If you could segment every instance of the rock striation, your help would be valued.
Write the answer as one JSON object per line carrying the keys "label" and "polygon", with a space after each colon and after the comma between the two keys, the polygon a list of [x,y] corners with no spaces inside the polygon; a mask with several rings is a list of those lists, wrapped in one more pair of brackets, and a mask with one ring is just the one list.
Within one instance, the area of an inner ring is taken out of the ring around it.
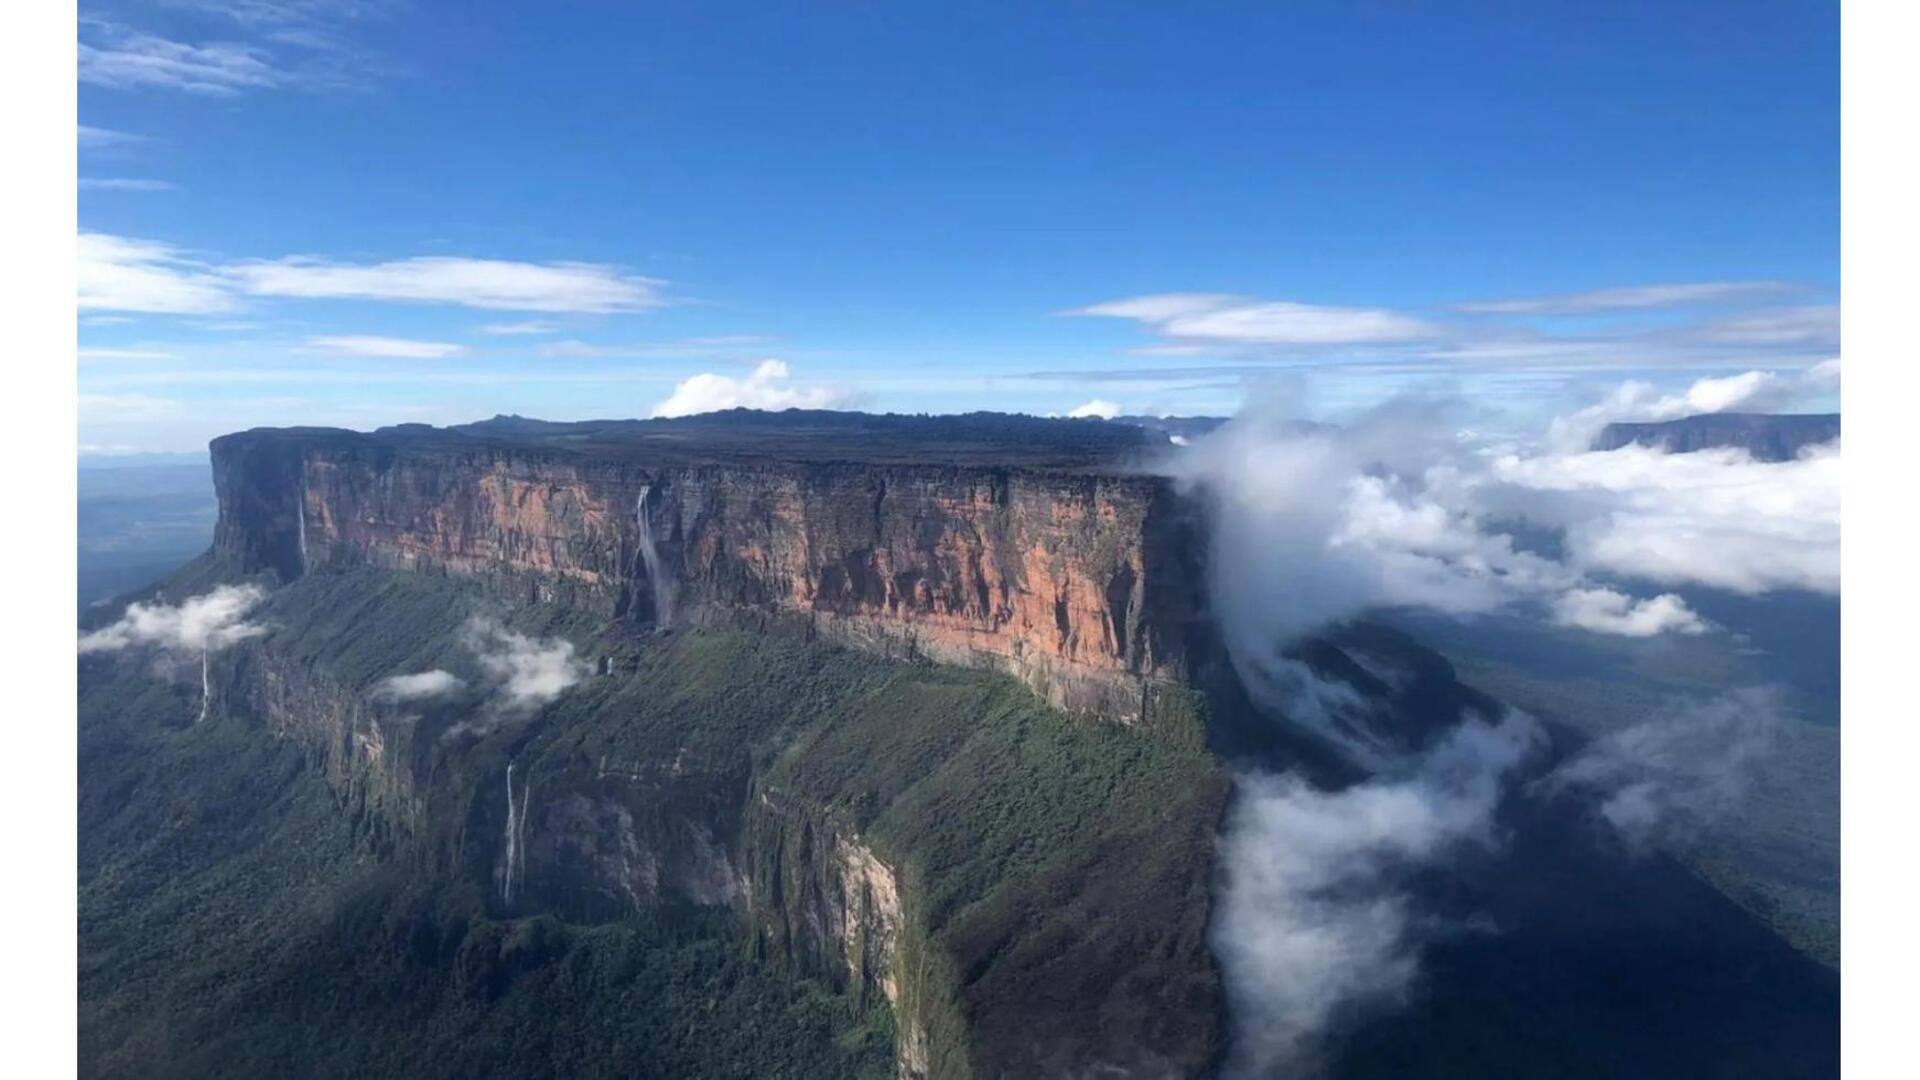
{"label": "rock striation", "polygon": [[481,578],[509,596],[579,605],[642,624],[748,619],[781,622],[877,653],[1010,672],[1060,708],[1149,727],[1188,708],[1191,640],[1203,623],[1191,513],[1167,482],[1138,468],[1149,432],[1116,440],[1104,424],[1085,427],[1098,438],[1043,453],[993,442],[973,461],[985,438],[948,437],[953,464],[926,464],[928,432],[913,430],[919,462],[891,460],[885,437],[808,438],[781,427],[778,447],[750,432],[638,424],[558,425],[511,421],[459,429],[388,429],[370,434],[318,429],[254,430],[214,440],[212,451],[220,511],[215,550],[250,570],[272,571],[286,582],[321,567],[354,565]]}

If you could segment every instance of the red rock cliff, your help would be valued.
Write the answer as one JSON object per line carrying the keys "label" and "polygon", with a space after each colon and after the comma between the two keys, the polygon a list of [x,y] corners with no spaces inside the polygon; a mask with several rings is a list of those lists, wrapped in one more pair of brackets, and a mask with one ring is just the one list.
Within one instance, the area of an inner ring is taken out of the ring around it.
{"label": "red rock cliff", "polygon": [[643,452],[573,453],[547,445],[396,439],[337,432],[261,431],[217,439],[213,450],[222,511],[215,544],[222,552],[289,577],[345,562],[478,577],[505,591],[602,607],[610,616],[665,623],[768,616],[871,650],[1010,672],[1061,707],[1141,724],[1186,705],[1186,642],[1196,596],[1179,502],[1162,480],[1128,471],[770,459],[764,456],[711,462]]}

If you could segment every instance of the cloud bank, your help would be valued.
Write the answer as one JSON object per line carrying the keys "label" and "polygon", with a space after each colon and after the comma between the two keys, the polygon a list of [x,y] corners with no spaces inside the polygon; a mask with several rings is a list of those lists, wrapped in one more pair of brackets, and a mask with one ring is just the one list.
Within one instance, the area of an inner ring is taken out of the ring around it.
{"label": "cloud bank", "polygon": [[1379,608],[1411,607],[1464,616],[1509,608],[1564,627],[1632,637],[1708,632],[1709,626],[1671,587],[1700,586],[1754,594],[1781,588],[1839,593],[1840,451],[1838,443],[1811,449],[1793,462],[1765,463],[1732,449],[1673,455],[1638,445],[1604,453],[1531,450],[1463,435],[1466,408],[1458,402],[1404,399],[1374,409],[1339,427],[1298,422],[1288,399],[1276,397],[1256,403],[1228,424],[1164,459],[1163,469],[1209,508],[1209,597],[1236,669],[1256,697],[1292,722],[1316,731],[1358,763],[1379,766],[1381,749],[1341,720],[1352,708],[1287,656],[1287,649],[1314,631]]}

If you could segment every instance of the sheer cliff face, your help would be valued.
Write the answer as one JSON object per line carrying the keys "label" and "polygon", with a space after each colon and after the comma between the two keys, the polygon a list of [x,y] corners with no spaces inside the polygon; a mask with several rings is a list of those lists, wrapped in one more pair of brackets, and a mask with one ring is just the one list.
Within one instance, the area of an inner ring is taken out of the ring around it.
{"label": "sheer cliff face", "polygon": [[216,544],[223,553],[289,578],[330,563],[479,576],[513,595],[593,606],[611,615],[664,623],[771,615],[872,651],[1011,672],[1058,706],[1136,723],[1168,708],[1166,691],[1185,677],[1193,588],[1183,514],[1168,486],[1151,477],[991,468],[784,462],[664,465],[489,446],[464,452],[383,445],[374,437],[303,438],[296,433],[257,432],[218,440],[213,449],[222,509]]}

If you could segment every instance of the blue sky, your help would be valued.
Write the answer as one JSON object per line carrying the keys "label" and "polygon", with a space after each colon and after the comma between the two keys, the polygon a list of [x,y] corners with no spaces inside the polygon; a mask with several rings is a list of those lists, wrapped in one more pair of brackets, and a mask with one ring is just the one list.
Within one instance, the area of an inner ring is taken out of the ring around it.
{"label": "blue sky", "polygon": [[1527,413],[1563,409],[1631,377],[1666,387],[1757,369],[1790,375],[1838,355],[1838,6],[1820,3],[831,5],[430,3],[425,0],[146,0],[81,4],[80,46],[81,444],[92,449],[178,451],[252,424],[454,422],[504,411],[567,419],[730,404],[846,404],[881,410],[1065,412],[1096,398],[1136,412],[1226,412],[1263,379],[1304,371],[1332,408],[1413,387],[1453,389]]}

